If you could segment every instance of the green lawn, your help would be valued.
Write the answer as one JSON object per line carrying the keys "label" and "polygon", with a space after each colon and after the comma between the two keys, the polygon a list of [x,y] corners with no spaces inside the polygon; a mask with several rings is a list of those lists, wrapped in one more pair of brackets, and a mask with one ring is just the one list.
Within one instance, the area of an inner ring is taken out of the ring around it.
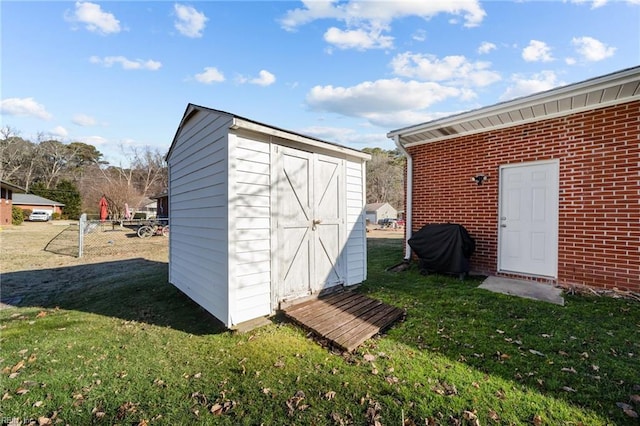
{"label": "green lawn", "polygon": [[272,324],[242,335],[226,331],[167,282],[166,264],[158,263],[153,273],[131,271],[127,280],[117,279],[70,294],[61,291],[43,305],[0,311],[1,418],[39,419],[74,425],[97,424],[244,424],[385,425],[496,424],[569,425],[640,424],[632,415],[640,410],[640,306],[637,302],[600,297],[568,296],[564,307],[477,290],[478,281],[423,275],[415,268],[395,274],[384,269],[401,261],[401,240],[369,240],[369,279],[358,290],[390,304],[406,308],[407,318],[381,336],[370,340],[353,354],[342,354],[321,346],[299,328],[277,317]]}

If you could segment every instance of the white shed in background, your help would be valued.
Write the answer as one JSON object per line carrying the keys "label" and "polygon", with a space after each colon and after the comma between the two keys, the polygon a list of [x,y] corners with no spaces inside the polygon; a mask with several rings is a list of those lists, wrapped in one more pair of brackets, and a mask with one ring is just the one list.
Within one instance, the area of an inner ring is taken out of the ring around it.
{"label": "white shed in background", "polygon": [[186,109],[166,158],[169,168],[169,209],[171,213],[171,230],[169,260],[169,281],[229,327],[275,312],[280,303],[320,292],[339,285],[350,286],[366,280],[365,163],[370,157],[362,152],[260,123],[226,112],[189,104]]}

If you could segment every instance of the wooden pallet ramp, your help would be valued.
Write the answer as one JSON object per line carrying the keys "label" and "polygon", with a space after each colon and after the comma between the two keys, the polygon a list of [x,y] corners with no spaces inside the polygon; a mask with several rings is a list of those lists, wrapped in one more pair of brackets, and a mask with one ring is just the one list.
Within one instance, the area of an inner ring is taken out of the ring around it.
{"label": "wooden pallet ramp", "polygon": [[334,345],[343,350],[351,352],[368,339],[385,329],[404,316],[404,310],[351,291],[343,291],[329,296],[291,305],[283,309],[284,314],[300,325],[314,332],[317,336],[327,339]]}

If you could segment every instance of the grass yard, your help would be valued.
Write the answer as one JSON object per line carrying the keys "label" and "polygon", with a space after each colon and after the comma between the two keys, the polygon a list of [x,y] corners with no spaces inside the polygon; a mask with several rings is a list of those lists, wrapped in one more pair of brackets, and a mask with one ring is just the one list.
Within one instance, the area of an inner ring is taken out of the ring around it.
{"label": "grass yard", "polygon": [[1,417],[5,423],[12,418],[74,425],[97,424],[219,424],[408,425],[492,424],[537,425],[637,425],[640,402],[640,307],[637,302],[600,297],[568,296],[564,307],[477,290],[479,282],[439,276],[422,276],[416,268],[395,274],[384,270],[401,260],[401,239],[369,239],[369,278],[359,291],[407,310],[407,318],[381,336],[368,341],[353,354],[342,354],[321,346],[302,330],[276,316],[272,324],[245,334],[230,333],[167,282],[166,262],[133,263],[127,274],[88,280],[70,292],[59,288],[47,298],[25,298],[22,308],[0,310]]}

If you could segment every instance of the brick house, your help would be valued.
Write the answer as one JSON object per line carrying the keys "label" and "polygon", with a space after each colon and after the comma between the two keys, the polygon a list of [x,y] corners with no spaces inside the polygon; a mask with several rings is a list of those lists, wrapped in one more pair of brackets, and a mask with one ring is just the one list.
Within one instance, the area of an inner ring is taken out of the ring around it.
{"label": "brick house", "polygon": [[12,210],[14,193],[23,193],[26,191],[22,188],[0,179],[0,226],[12,226]]}
{"label": "brick house", "polygon": [[51,216],[55,213],[61,216],[65,204],[36,195],[32,194],[14,194],[13,206],[14,205],[24,210],[39,211],[46,211]]}
{"label": "brick house", "polygon": [[[476,250],[471,259],[472,270],[479,273],[546,282],[565,287],[584,286],[640,291],[640,66],[487,107],[393,131],[388,134],[407,157],[407,239],[425,224],[450,222],[462,224],[476,240]],[[407,244],[406,257],[411,258],[410,248]]]}

